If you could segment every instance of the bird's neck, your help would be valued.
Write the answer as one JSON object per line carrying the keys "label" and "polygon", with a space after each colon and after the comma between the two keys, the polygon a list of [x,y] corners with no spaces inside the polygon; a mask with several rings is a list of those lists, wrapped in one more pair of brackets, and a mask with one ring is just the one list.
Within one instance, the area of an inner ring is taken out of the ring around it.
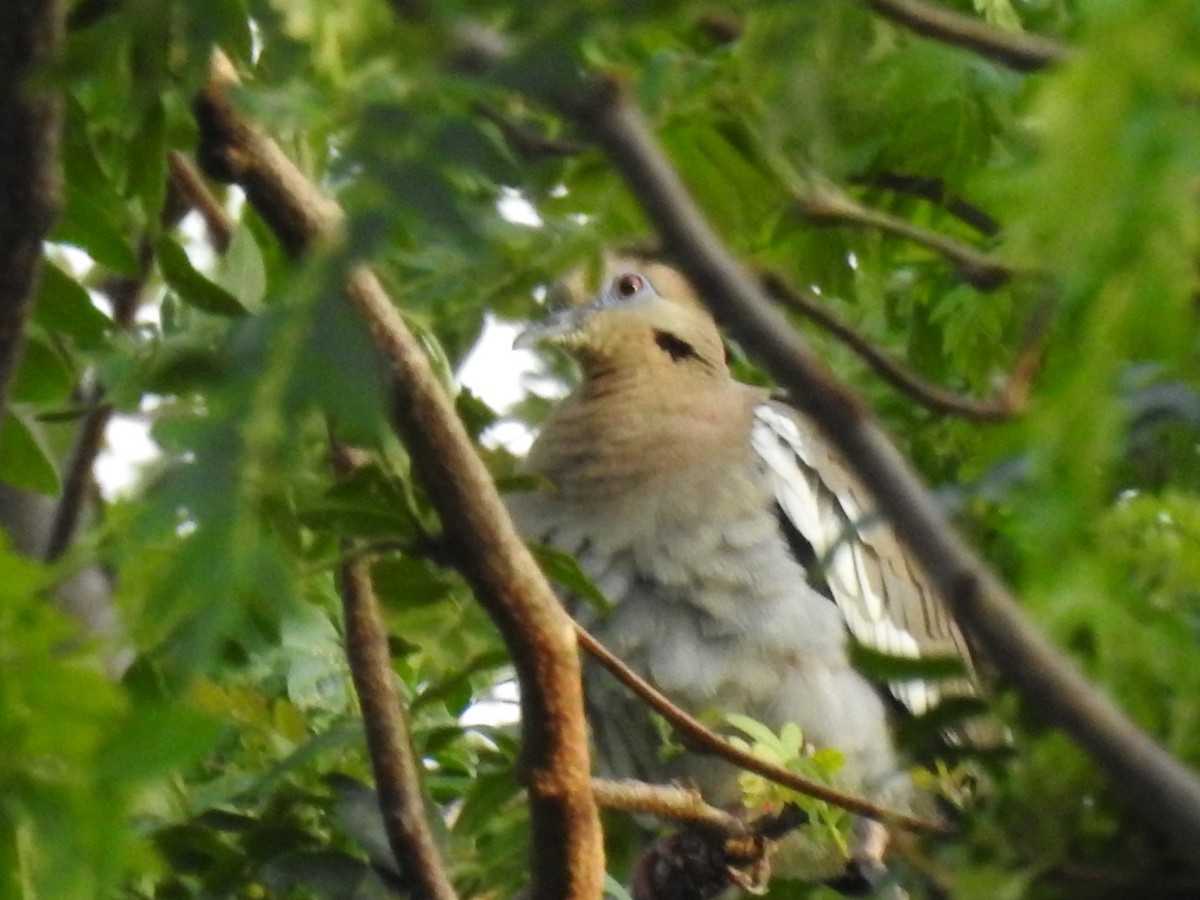
{"label": "bird's neck", "polygon": [[624,367],[596,361],[585,367],[585,377],[578,388],[547,421],[527,460],[528,469],[557,483],[564,490],[587,491],[590,484],[616,478],[631,482],[653,479],[701,460],[744,451],[753,407],[760,399],[756,391],[733,380],[727,372],[699,366],[688,371],[654,366]]}

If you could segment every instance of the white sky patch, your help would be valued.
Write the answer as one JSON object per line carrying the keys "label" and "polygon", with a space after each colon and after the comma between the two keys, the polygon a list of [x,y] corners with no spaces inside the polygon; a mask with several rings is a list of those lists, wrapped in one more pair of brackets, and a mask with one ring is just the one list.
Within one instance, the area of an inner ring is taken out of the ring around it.
{"label": "white sky patch", "polygon": [[95,263],[87,252],[73,245],[51,242],[46,242],[47,255],[52,261],[61,265],[74,278],[82,280],[93,267]]}
{"label": "white sky patch", "polygon": [[156,461],[161,456],[161,450],[150,436],[150,422],[145,416],[118,415],[111,419],[106,432],[105,446],[98,455],[94,470],[96,479],[102,495],[110,500],[129,495],[137,485],[144,467]]}
{"label": "white sky patch", "polygon": [[203,218],[199,212],[192,210],[183,217],[178,226],[180,242],[193,266],[199,271],[211,274],[215,266],[217,258],[215,250],[207,239],[207,229]]}
{"label": "white sky patch", "polygon": [[[457,373],[460,384],[469,389],[500,414],[505,414],[526,394],[523,383],[526,376],[539,370],[540,364],[537,355],[530,350],[514,350],[512,343],[524,325],[497,319],[488,313],[480,338],[465,358]],[[483,443],[488,446],[502,446],[517,455],[524,455],[532,442],[533,434],[523,423],[509,419],[497,423],[483,434]]]}
{"label": "white sky patch", "polygon": [[515,680],[509,679],[495,685],[487,698],[473,704],[465,710],[459,718],[460,724],[466,727],[481,725],[499,726],[515,723],[520,719],[519,692]]}
{"label": "white sky patch", "polygon": [[543,221],[535,208],[521,192],[514,188],[503,186],[496,204],[499,214],[505,219],[510,222],[531,227],[542,227]]}

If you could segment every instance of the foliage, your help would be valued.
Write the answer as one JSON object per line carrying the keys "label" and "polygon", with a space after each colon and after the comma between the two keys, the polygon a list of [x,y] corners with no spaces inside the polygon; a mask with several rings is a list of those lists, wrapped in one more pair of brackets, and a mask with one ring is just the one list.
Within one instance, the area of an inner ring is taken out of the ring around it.
{"label": "foliage", "polygon": [[[351,540],[377,550],[376,579],[450,871],[463,896],[510,896],[523,884],[527,829],[515,774],[514,728],[464,724],[462,716],[510,675],[499,638],[460,580],[423,554],[438,524],[387,421],[384,384],[366,332],[342,298],[335,273],[347,256],[370,258],[450,382],[488,315],[530,318],[553,280],[612,246],[650,237],[636,204],[597,150],[524,159],[496,123],[503,117],[556,139],[574,137],[544,102],[597,69],[625,77],[702,208],[740,258],[816,290],[830,308],[931,382],[985,396],[1013,365],[1030,322],[1051,309],[1041,368],[1027,410],[1003,423],[982,424],[934,414],[882,383],[839,341],[795,318],[814,346],[867,399],[1044,630],[1153,735],[1194,768],[1200,765],[1200,408],[1197,322],[1200,17],[1192,0],[981,0],[946,3],[1005,29],[1054,34],[1079,48],[1071,65],[1021,76],[969,52],[920,38],[844,0],[746,3],[406,3],[261,0],[76,1],[56,82],[67,100],[62,156],[64,197],[9,415],[0,424],[0,479],[48,497],[62,496],[64,461],[93,377],[120,414],[148,419],[163,454],[130,496],[105,501],[64,558],[44,565],[0,547],[0,895],[28,897],[378,896],[387,879],[363,864],[329,775],[369,776],[343,652],[334,573]],[[1077,749],[1001,686],[995,704],[1014,732],[1012,758],[990,765],[990,790],[962,813],[962,838],[920,850],[957,897],[1094,897],[1094,875],[1150,893],[1181,863]],[[258,216],[232,192],[222,197],[237,224],[228,254],[215,260],[193,218],[177,229],[166,219],[168,151],[193,152],[197,132],[189,107],[217,43],[245,76],[236,97],[348,211],[347,243],[300,264],[286,257]],[[996,255],[1016,276],[984,291],[932,250],[869,227],[814,222],[802,212],[805,194],[818,184]],[[93,564],[110,575],[132,665],[118,681],[104,676],[112,645],[67,640],[76,627],[46,599],[56,586]],[[1002,223],[999,234],[980,233],[941,204],[887,187],[892,174],[932,179]],[[129,330],[93,304],[120,276],[141,283],[143,315]],[[330,475],[326,429],[375,452],[375,462],[346,480]],[[510,56],[481,77],[463,40],[488,28],[509,36]],[[498,203],[515,189],[537,209],[539,228],[509,220]],[[497,416],[466,391],[459,406],[477,438]],[[613,823],[612,871],[621,879],[630,824]],[[513,458],[494,447],[483,452],[499,478],[513,475]],[[753,348],[732,348],[739,371],[754,379]],[[577,569],[558,559],[559,578],[579,581]]]}
{"label": "foliage", "polygon": [[[725,717],[730,725],[742,732],[749,740],[737,736],[730,739],[734,745],[778,766],[823,785],[835,785],[837,773],[844,763],[844,755],[835,748],[816,748],[806,745],[802,732],[795,723],[787,723],[778,735],[754,720],[742,715],[730,714]],[[743,772],[739,780],[747,805],[777,812],[787,803],[795,804],[806,814],[814,841],[831,841],[848,860],[850,851],[847,835],[852,818],[845,810],[781,787],[754,773]]]}

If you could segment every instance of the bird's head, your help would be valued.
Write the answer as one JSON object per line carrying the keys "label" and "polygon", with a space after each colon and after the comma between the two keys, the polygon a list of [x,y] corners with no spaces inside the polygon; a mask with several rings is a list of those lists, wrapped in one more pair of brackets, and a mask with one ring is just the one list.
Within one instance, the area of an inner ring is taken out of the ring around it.
{"label": "bird's head", "polygon": [[563,347],[585,365],[624,363],[649,365],[658,362],[689,364],[726,371],[724,344],[712,318],[682,274],[660,263],[627,260],[619,263],[599,293],[587,303],[560,310],[522,331],[513,345],[522,349],[542,342]]}

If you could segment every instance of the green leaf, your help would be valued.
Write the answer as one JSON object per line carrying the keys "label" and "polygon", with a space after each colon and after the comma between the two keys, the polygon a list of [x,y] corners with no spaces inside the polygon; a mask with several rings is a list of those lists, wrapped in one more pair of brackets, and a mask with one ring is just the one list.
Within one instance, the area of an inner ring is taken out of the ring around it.
{"label": "green leaf", "polygon": [[246,227],[240,227],[234,233],[226,252],[219,258],[214,282],[235,297],[242,307],[251,312],[259,312],[262,308],[267,286],[266,271],[262,254],[251,230]]}
{"label": "green leaf", "polygon": [[784,745],[780,737],[769,727],[748,716],[732,712],[726,714],[725,718],[731,725],[748,736],[755,742],[776,750],[784,751]]}
{"label": "green leaf", "polygon": [[102,781],[109,783],[136,784],[150,782],[196,762],[213,748],[224,727],[223,723],[209,715],[174,704],[137,708],[118,729],[108,737],[98,755],[100,762],[98,773]]}
{"label": "green leaf", "polygon": [[549,579],[584,601],[597,611],[606,614],[612,610],[612,603],[581,569],[577,561],[570,555],[546,546],[532,545],[530,550]]}
{"label": "green leaf", "polygon": [[166,112],[161,97],[155,96],[149,100],[137,128],[136,164],[130,166],[131,188],[135,196],[141,199],[147,220],[156,221],[161,215],[165,201],[167,182]]}
{"label": "green leaf", "polygon": [[47,341],[32,330],[27,336],[12,389],[12,396],[15,401],[44,404],[63,400],[68,396],[75,382],[75,375],[60,353]]}
{"label": "green leaf", "polygon": [[113,321],[93,304],[85,288],[75,279],[51,262],[45,262],[41,271],[38,300],[34,311],[34,321],[51,333],[69,336],[85,347],[92,347],[101,342],[114,325]]}
{"label": "green leaf", "polygon": [[168,237],[162,237],[157,244],[157,253],[160,269],[166,282],[177,292],[183,301],[200,310],[216,315],[228,317],[241,317],[248,311],[230,292],[207,278],[194,268],[186,253],[180,245]]}
{"label": "green leaf", "polygon": [[64,131],[63,151],[65,209],[56,223],[51,236],[52,240],[81,247],[95,260],[123,275],[136,276],[139,267],[133,249],[127,202],[117,189],[118,180],[102,164],[93,135],[93,128],[98,124],[91,120],[88,110],[74,97],[69,97],[67,108],[67,126]]}
{"label": "green leaf", "polygon": [[621,883],[611,875],[606,872],[604,879],[604,892],[606,897],[610,897],[614,900],[632,900],[632,897]]}
{"label": "green leaf", "polygon": [[966,671],[962,660],[956,656],[928,656],[919,658],[889,654],[870,648],[852,639],[849,646],[852,663],[864,674],[876,681],[924,680],[929,681],[945,680],[964,677]]}
{"label": "green leaf", "polygon": [[45,443],[35,422],[19,407],[11,407],[7,412],[0,427],[0,478],[16,486],[49,496],[56,496],[61,491],[61,480],[52,455]]}

